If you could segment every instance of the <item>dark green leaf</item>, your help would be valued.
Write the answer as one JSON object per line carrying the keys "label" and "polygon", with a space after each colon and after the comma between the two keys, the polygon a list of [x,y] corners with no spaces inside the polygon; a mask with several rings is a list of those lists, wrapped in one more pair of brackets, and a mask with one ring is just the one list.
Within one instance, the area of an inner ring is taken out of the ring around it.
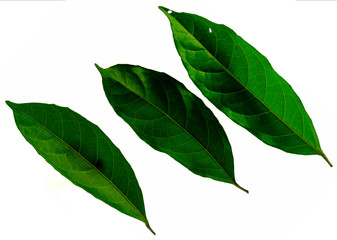
{"label": "dark green leaf", "polygon": [[226,135],[222,127],[211,111],[206,107],[202,101],[190,92],[180,83],[166,74],[154,71],[137,66],[125,65],[116,65],[105,70],[97,66],[102,76],[104,91],[111,105],[119,116],[129,124],[139,137],[155,149],[168,154],[195,174],[221,181],[231,183],[243,190],[246,191],[235,182],[233,158],[231,148]]}
{"label": "dark green leaf", "polygon": [[268,60],[253,47],[245,41],[232,30],[224,25],[216,24],[206,19],[196,15],[185,13],[178,13],[163,7],[159,7],[169,19],[171,26],[174,40],[177,50],[190,77],[205,96],[219,109],[235,122],[243,127],[267,144],[291,153],[309,155],[317,154],[323,156],[328,163],[332,166],[321,149],[318,138],[311,120],[304,108],[302,102],[288,83],[279,75],[274,70]]}
{"label": "dark green leaf", "polygon": [[59,172],[73,183],[82,188],[107,204],[128,215],[144,222],[151,231],[145,212],[142,193],[135,176],[133,170],[120,151],[100,129],[94,124],[70,109],[54,105],[38,103],[33,103],[17,104],[7,101],[8,106],[13,110],[15,121],[19,130],[25,138],[36,150],[41,156]]}

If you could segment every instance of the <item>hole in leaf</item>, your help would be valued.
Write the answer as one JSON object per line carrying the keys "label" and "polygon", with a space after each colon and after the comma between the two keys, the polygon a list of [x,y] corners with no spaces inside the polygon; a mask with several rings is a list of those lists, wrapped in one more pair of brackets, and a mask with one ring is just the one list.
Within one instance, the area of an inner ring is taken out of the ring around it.
{"label": "hole in leaf", "polygon": [[210,27],[209,29],[209,33],[212,33],[212,29]]}
{"label": "hole in leaf", "polygon": [[169,15],[170,14],[172,13],[172,10],[169,10],[167,11]]}

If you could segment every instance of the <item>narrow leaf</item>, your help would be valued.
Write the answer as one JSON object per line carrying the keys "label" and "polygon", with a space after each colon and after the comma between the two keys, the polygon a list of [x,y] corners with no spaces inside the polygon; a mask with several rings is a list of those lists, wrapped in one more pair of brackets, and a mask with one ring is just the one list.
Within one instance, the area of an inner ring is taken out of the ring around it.
{"label": "narrow leaf", "polygon": [[211,111],[206,107],[202,101],[190,92],[179,82],[166,74],[143,68],[139,66],[125,65],[116,65],[105,70],[97,66],[102,76],[104,90],[109,102],[119,116],[126,121],[141,139],[157,150],[166,153],[194,173],[198,175],[233,184],[237,187],[247,192],[235,182],[233,158],[231,148],[226,135],[222,127]]}
{"label": "narrow leaf", "polygon": [[146,217],[142,193],[134,173],[131,167],[120,151],[102,131],[99,127],[89,121],[80,115],[68,108],[48,104],[34,103],[17,104],[7,101],[7,105],[13,110],[15,121],[18,128],[24,137],[46,161],[54,167],[59,172],[73,183],[117,210],[139,220],[144,222],[149,229],[154,233],[150,227]]}
{"label": "narrow leaf", "polygon": [[253,47],[239,36],[232,30],[224,25],[216,24],[202,17],[192,14],[175,12],[163,7],[159,7],[169,19],[176,48],[190,77],[203,94],[219,109],[235,122],[243,127],[265,143],[290,153],[308,155],[319,154],[332,166],[322,151],[312,122],[299,98],[289,84],[279,75],[275,71],[267,59]]}

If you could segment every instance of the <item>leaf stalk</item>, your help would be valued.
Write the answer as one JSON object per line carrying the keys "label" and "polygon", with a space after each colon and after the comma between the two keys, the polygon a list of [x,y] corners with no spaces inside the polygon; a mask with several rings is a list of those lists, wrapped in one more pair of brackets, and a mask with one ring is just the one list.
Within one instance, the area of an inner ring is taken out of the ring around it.
{"label": "leaf stalk", "polygon": [[326,161],[329,165],[330,167],[334,167],[333,166],[332,164],[324,153],[321,154],[321,155]]}
{"label": "leaf stalk", "polygon": [[248,190],[242,187],[235,182],[234,181],[233,185],[240,189],[248,194],[250,192]]}
{"label": "leaf stalk", "polygon": [[147,228],[155,235],[156,235],[156,234],[150,226],[148,222],[145,223]]}

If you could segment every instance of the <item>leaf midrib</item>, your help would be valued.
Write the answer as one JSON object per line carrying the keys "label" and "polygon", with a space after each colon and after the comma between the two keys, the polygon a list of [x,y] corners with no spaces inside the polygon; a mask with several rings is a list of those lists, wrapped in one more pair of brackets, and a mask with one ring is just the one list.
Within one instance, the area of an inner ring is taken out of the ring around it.
{"label": "leaf midrib", "polygon": [[139,215],[143,219],[145,224],[149,224],[147,220],[139,211],[133,204],[124,194],[124,193],[120,191],[120,189],[115,186],[112,181],[111,181],[89,161],[77,151],[62,139],[43,125],[38,121],[29,115],[17,108],[15,105],[11,104],[18,112],[24,115],[32,120],[37,123],[37,124],[48,132],[56,138],[62,143],[68,147],[71,151],[75,152],[80,158],[84,160],[85,164],[86,163],[95,170],[109,183],[118,191],[121,195],[136,211]]}
{"label": "leaf midrib", "polygon": [[[282,119],[273,111],[260,99],[244,85],[239,81],[237,77],[232,74],[216,57],[212,55],[209,51],[198,39],[194,37],[194,35],[187,30],[184,25],[181,24],[177,19],[172,16],[185,30],[188,34],[192,36],[207,52],[211,57],[215,59],[224,70],[231,76],[245,89],[264,106],[266,107],[268,111],[269,111],[275,116],[288,128],[297,136],[304,142],[320,155],[324,157],[324,153],[315,147],[307,141],[293,129]],[[167,15],[165,11],[165,15]]]}

